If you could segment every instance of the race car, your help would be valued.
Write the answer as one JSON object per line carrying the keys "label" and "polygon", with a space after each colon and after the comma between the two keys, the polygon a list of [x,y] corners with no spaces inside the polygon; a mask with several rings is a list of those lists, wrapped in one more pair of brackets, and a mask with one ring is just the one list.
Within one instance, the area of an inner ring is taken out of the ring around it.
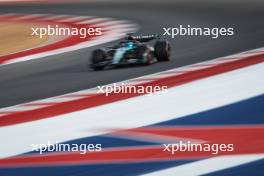
{"label": "race car", "polygon": [[[92,52],[90,60],[90,67],[96,70],[101,70],[107,67],[115,67],[127,65],[148,65],[160,61],[169,61],[170,57],[170,53],[171,47],[168,41],[161,41],[159,35],[150,35],[142,36],[144,35],[137,36],[131,35],[133,34],[129,34],[117,44],[113,46],[97,49]],[[150,46],[147,42],[153,41],[151,40],[156,40],[154,47]]]}

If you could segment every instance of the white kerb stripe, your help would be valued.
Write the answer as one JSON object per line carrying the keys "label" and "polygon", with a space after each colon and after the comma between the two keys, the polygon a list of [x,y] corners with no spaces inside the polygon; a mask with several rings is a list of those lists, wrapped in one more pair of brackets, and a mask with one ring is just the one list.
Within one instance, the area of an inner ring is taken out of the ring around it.
{"label": "white kerb stripe", "polygon": [[67,18],[63,19],[57,21],[60,22],[78,22],[86,19],[87,20],[92,17],[84,16],[78,16],[76,17]]}
{"label": "white kerb stripe", "polygon": [[93,19],[89,19],[91,20],[83,21],[76,24],[86,24],[89,23],[87,24],[94,23],[98,23],[103,21],[112,20],[111,18],[95,18]]}

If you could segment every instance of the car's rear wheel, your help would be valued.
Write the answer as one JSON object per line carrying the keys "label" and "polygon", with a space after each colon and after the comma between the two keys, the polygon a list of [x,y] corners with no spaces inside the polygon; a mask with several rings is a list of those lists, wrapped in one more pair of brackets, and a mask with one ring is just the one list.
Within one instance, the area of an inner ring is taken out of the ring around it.
{"label": "car's rear wheel", "polygon": [[100,63],[106,59],[106,52],[104,50],[100,49],[97,49],[92,52],[91,63],[91,67],[95,70],[102,70],[104,67],[104,65],[100,65]]}
{"label": "car's rear wheel", "polygon": [[157,41],[154,46],[154,50],[155,56],[156,57],[158,61],[169,61],[170,59],[170,53],[171,47],[169,43],[170,42],[164,41]]}

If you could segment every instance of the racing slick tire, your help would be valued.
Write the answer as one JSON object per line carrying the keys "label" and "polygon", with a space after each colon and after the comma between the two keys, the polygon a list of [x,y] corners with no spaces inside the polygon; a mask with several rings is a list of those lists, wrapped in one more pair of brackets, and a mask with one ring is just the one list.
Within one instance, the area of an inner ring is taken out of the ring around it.
{"label": "racing slick tire", "polygon": [[158,61],[169,61],[170,59],[170,53],[171,47],[169,43],[170,42],[164,41],[157,41],[154,46],[154,50],[155,56],[156,57]]}
{"label": "racing slick tire", "polygon": [[95,70],[102,70],[104,67],[104,65],[100,65],[100,62],[104,61],[106,58],[106,52],[104,50],[100,49],[97,49],[92,52],[91,63],[91,67]]}
{"label": "racing slick tire", "polygon": [[151,63],[153,59],[153,54],[152,54],[150,49],[145,45],[142,45],[137,48],[136,57],[142,59],[142,63],[147,65],[151,64]]}

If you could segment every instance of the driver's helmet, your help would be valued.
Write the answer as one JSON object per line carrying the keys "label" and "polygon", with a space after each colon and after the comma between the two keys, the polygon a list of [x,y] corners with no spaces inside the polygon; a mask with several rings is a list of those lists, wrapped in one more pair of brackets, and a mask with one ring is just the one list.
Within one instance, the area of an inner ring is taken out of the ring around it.
{"label": "driver's helmet", "polygon": [[135,37],[131,34],[128,34],[127,36],[127,40],[133,41],[134,39],[135,41]]}
{"label": "driver's helmet", "polygon": [[132,42],[126,42],[124,46],[129,49],[132,49],[134,47],[134,43]]}

